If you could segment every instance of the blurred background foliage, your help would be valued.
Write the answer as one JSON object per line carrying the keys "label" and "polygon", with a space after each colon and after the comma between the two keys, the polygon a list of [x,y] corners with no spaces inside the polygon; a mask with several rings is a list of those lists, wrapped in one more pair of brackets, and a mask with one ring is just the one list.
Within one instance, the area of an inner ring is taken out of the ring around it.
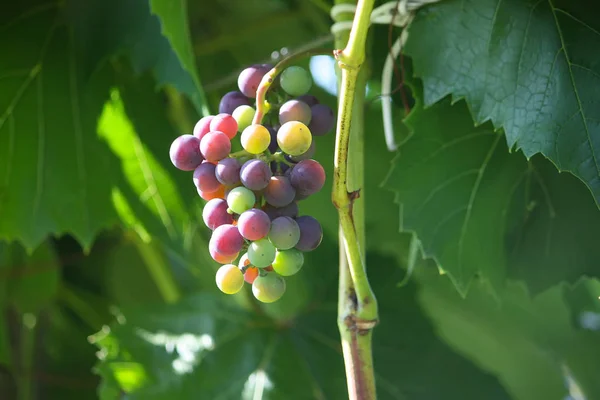
{"label": "blurred background foliage", "polygon": [[[188,175],[172,168],[167,150],[178,133],[189,132],[203,111],[216,112],[221,95],[235,88],[237,73],[248,64],[267,62],[302,48],[332,48],[328,0],[119,1],[115,0],[48,2],[29,0],[0,7],[0,117],[0,305],[0,399],[345,399],[346,386],[336,322],[338,245],[336,215],[327,190],[301,203],[301,213],[316,216],[326,230],[323,244],[308,256],[302,272],[288,280],[288,289],[281,302],[258,306],[244,293],[225,297],[215,288],[214,273],[218,267],[207,252],[208,232],[200,221],[202,204]],[[401,156],[390,173],[395,154],[386,149],[381,118],[380,75],[388,49],[388,27],[374,25],[369,41],[370,78],[365,106],[365,196],[369,275],[381,306],[381,324],[375,329],[374,346],[378,390],[380,399],[600,399],[600,283],[593,278],[599,263],[593,243],[584,247],[586,268],[566,265],[577,257],[536,259],[537,243],[528,242],[521,255],[506,260],[479,258],[477,270],[460,282],[441,273],[433,259],[421,260],[419,243],[410,232],[400,233],[398,197],[404,190],[428,188],[427,176],[404,175]],[[422,110],[420,80],[410,80],[415,112],[405,125],[400,93],[392,95],[397,139],[404,142],[411,129],[426,138],[442,128],[461,133],[475,128],[465,103],[451,105],[448,100]],[[564,209],[586,211],[561,231],[569,237],[587,221],[595,222],[579,236],[597,244],[597,209],[581,183],[570,176],[558,178],[550,162],[535,158],[558,194],[567,187],[579,196],[561,199]],[[303,63],[316,76],[313,91],[323,102],[335,107],[335,74],[331,57],[316,57]],[[318,140],[316,157],[328,171],[327,188],[331,185],[334,139],[332,134]],[[579,246],[560,238],[553,244],[560,254],[583,254]],[[496,202],[489,202],[479,224],[493,223]],[[500,234],[490,225],[478,240],[491,242]],[[529,166],[521,153],[508,157],[523,169]],[[458,158],[480,149],[465,146]],[[411,75],[411,59],[406,57],[407,76]],[[437,172],[447,165],[433,164]]]}

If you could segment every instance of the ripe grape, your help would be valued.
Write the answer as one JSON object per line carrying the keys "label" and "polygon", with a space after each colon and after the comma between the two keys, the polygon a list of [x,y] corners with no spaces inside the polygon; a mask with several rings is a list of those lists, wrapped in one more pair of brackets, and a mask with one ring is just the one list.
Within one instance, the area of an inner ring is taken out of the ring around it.
{"label": "ripe grape", "polygon": [[203,159],[199,146],[200,142],[198,138],[188,134],[184,134],[176,138],[171,144],[169,153],[172,164],[177,168],[183,171],[192,171],[202,163]]}
{"label": "ripe grape", "polygon": [[216,198],[208,201],[205,205],[202,212],[203,221],[209,229],[213,230],[222,225],[227,224],[233,224],[233,216],[227,212],[228,207],[227,203],[224,199]]}
{"label": "ripe grape", "polygon": [[310,196],[320,191],[324,185],[326,177],[325,171],[319,162],[310,159],[301,161],[293,167],[290,176],[291,185],[295,188],[299,195],[304,196]]}
{"label": "ripe grape", "polygon": [[263,211],[257,208],[253,208],[243,212],[239,217],[237,225],[240,233],[245,239],[253,241],[264,238],[269,232],[271,221],[268,215]]}
{"label": "ripe grape", "polygon": [[272,173],[269,167],[264,161],[257,159],[251,159],[242,165],[240,173],[241,182],[246,188],[258,191],[264,189],[268,184],[272,175]]}
{"label": "ripe grape", "polygon": [[213,118],[210,123],[210,131],[218,131],[222,132],[226,134],[231,141],[236,135],[238,130],[238,126],[237,122],[234,117],[229,114],[224,113],[220,113]]}
{"label": "ripe grape", "polygon": [[259,268],[264,268],[271,265],[275,257],[276,250],[272,243],[267,239],[262,239],[258,240],[251,243],[248,248],[248,257],[252,265],[253,265]]}
{"label": "ripe grape", "polygon": [[273,67],[269,64],[256,64],[246,68],[239,74],[237,83],[240,90],[244,95],[250,98],[256,98],[256,92],[264,75]]}
{"label": "ripe grape", "polygon": [[215,165],[209,162],[203,162],[194,170],[193,177],[193,181],[196,187],[204,192],[213,192],[218,190],[221,185],[217,179],[215,175]]}
{"label": "ripe grape", "polygon": [[256,196],[252,191],[247,188],[243,187],[236,187],[231,190],[227,195],[227,202],[230,209],[237,214],[241,214],[245,211],[253,207],[256,200]]}
{"label": "ripe grape", "polygon": [[255,114],[255,110],[253,107],[246,105],[241,105],[234,110],[232,116],[237,121],[238,127],[238,131],[241,132],[246,128],[251,125]]}
{"label": "ripe grape", "polygon": [[209,252],[212,258],[217,262],[221,264],[225,264],[233,262],[237,257],[238,257],[239,253],[237,253],[229,255],[224,255],[215,250],[214,245],[211,246],[210,241],[209,244]]}
{"label": "ripe grape", "polygon": [[255,267],[250,267],[248,268],[247,268],[243,275],[244,279],[247,283],[252,284],[259,275],[259,269]]}
{"label": "ripe grape", "polygon": [[279,119],[280,125],[290,121],[298,121],[308,125],[311,120],[311,108],[305,103],[301,101],[297,100],[289,100],[282,105],[279,110]]}
{"label": "ripe grape", "polygon": [[283,207],[289,204],[295,199],[296,192],[295,188],[291,184],[289,179],[284,176],[273,176],[265,189],[263,194],[267,203],[277,207]]}
{"label": "ripe grape", "polygon": [[310,107],[319,104],[319,100],[314,96],[309,94],[305,94],[296,98],[296,99],[305,103]]}
{"label": "ripe grape", "polygon": [[300,236],[300,229],[295,220],[289,217],[284,216],[276,218],[272,221],[270,230],[268,236],[270,241],[278,250],[285,250],[293,248],[299,242]]}
{"label": "ripe grape", "polygon": [[274,273],[270,273],[265,276],[260,276],[255,279],[252,285],[253,294],[256,299],[264,303],[271,303],[280,299],[283,295],[286,289],[286,284],[284,279],[280,276]]}
{"label": "ripe grape", "polygon": [[277,142],[282,151],[292,156],[297,156],[306,152],[310,147],[312,140],[312,136],[310,131],[306,125],[297,121],[288,121],[279,128],[277,135]]}
{"label": "ripe grape", "polygon": [[290,160],[289,161],[297,163],[303,160],[309,159],[313,157],[315,153],[316,149],[316,145],[314,140],[313,140],[308,150],[304,153],[297,156],[290,156],[286,155],[286,159]]}
{"label": "ripe grape", "polygon": [[259,154],[265,151],[269,146],[271,140],[271,136],[268,129],[261,125],[257,124],[253,124],[244,129],[241,135],[241,143],[243,148],[247,151],[252,154]]}
{"label": "ripe grape", "polygon": [[278,250],[274,261],[272,265],[275,272],[282,276],[291,276],[295,274],[302,268],[304,261],[304,256],[302,252],[296,249],[290,249],[288,250]]}
{"label": "ripe grape", "polygon": [[231,150],[231,143],[229,137],[225,133],[218,131],[212,131],[205,135],[200,142],[200,149],[202,154],[207,161],[216,162],[228,156]]}
{"label": "ripe grape", "polygon": [[244,243],[244,240],[237,227],[231,224],[224,224],[217,227],[213,232],[208,245],[213,247],[215,251],[223,255],[228,256],[239,253]]}
{"label": "ripe grape", "polygon": [[219,106],[219,113],[226,113],[231,115],[236,108],[242,105],[251,105],[250,100],[239,91],[231,91],[226,94],[221,98]]}
{"label": "ripe grape", "polygon": [[219,289],[223,292],[227,294],[234,294],[240,291],[243,287],[244,279],[242,272],[235,265],[231,264],[226,264],[219,268],[216,274],[216,283]]}
{"label": "ripe grape", "polygon": [[322,136],[326,134],[332,130],[334,126],[335,122],[335,118],[334,111],[328,106],[324,104],[318,104],[311,107],[311,113],[312,117],[310,122],[308,126],[312,134],[316,136]]}
{"label": "ripe grape", "polygon": [[221,184],[218,189],[216,191],[210,192],[205,192],[197,188],[197,191],[200,197],[205,200],[208,201],[213,200],[211,199],[219,198],[223,199],[225,197],[224,192],[225,194],[225,187]]}
{"label": "ripe grape", "polygon": [[210,131],[210,124],[214,116],[210,115],[202,118],[196,123],[193,129],[193,135],[199,139],[200,140],[202,139],[204,135]]}
{"label": "ripe grape", "polygon": [[286,216],[294,218],[297,217],[299,211],[298,208],[298,204],[295,202],[291,202],[291,203],[283,207],[278,208],[271,205],[267,204],[263,207],[263,211],[269,216],[271,220],[275,219],[282,216]]}
{"label": "ripe grape", "polygon": [[301,216],[296,218],[296,221],[300,229],[300,238],[295,247],[297,249],[304,252],[308,252],[317,248],[320,244],[322,240],[323,234],[322,228],[319,222],[314,218],[310,216]]}
{"label": "ripe grape", "polygon": [[224,158],[217,163],[215,170],[215,175],[217,180],[221,183],[225,185],[231,186],[236,185],[240,182],[240,175],[241,165],[239,161],[235,158]]}
{"label": "ripe grape", "polygon": [[283,71],[280,77],[280,86],[285,92],[292,96],[300,96],[306,94],[310,89],[312,85],[312,79],[310,73],[305,69],[299,66],[290,66]]}

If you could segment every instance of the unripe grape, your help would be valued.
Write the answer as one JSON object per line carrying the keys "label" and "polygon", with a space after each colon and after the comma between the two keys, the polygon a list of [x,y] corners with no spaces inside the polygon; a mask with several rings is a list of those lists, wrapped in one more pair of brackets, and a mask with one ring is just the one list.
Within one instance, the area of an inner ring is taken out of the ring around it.
{"label": "unripe grape", "polygon": [[295,274],[302,268],[304,261],[304,256],[302,252],[296,249],[289,249],[287,250],[278,250],[274,261],[272,265],[275,272],[282,276],[291,276]]}
{"label": "unripe grape", "polygon": [[261,239],[256,241],[252,242],[248,248],[248,257],[251,263],[255,266],[259,268],[264,268],[271,265],[275,257],[276,249],[270,241],[266,239]]}
{"label": "unripe grape", "polygon": [[308,127],[304,124],[297,121],[289,121],[282,125],[277,132],[277,142],[282,151],[292,156],[298,156],[309,150],[312,140],[312,136]]}
{"label": "unripe grape", "polygon": [[238,123],[238,131],[241,132],[246,128],[251,125],[255,114],[255,110],[253,107],[246,105],[241,105],[235,109],[232,115]]}
{"label": "unripe grape", "polygon": [[230,209],[237,214],[241,214],[245,211],[253,207],[256,200],[255,194],[247,188],[243,187],[236,187],[229,192],[227,196],[227,203]]}
{"label": "unripe grape", "polygon": [[252,124],[245,129],[242,133],[241,138],[241,144],[245,150],[252,154],[259,154],[265,151],[269,146],[271,140],[271,136],[268,129],[262,125],[256,124]]}
{"label": "unripe grape", "polygon": [[219,268],[216,274],[216,283],[219,289],[223,292],[227,294],[234,294],[238,292],[242,289],[244,282],[244,278],[242,272],[235,265],[231,264],[226,264]]}
{"label": "unripe grape", "polygon": [[299,227],[295,220],[290,217],[283,216],[277,218],[272,221],[268,237],[272,244],[279,250],[285,250],[293,248],[299,241],[301,232]]}
{"label": "unripe grape", "polygon": [[280,77],[280,86],[285,92],[292,96],[300,96],[306,94],[310,89],[312,85],[312,78],[309,72],[305,69],[299,66],[290,66],[283,71]]}
{"label": "unripe grape", "polygon": [[252,292],[256,299],[264,303],[271,303],[280,299],[283,295],[286,289],[286,284],[284,279],[280,276],[274,273],[270,273],[265,276],[260,276],[255,279],[252,285]]}

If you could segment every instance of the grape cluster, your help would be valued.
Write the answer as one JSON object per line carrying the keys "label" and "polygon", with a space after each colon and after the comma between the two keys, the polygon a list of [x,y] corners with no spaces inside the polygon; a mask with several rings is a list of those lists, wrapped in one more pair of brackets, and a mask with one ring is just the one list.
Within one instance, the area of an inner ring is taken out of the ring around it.
{"label": "grape cluster", "polygon": [[[299,214],[298,202],[320,191],[325,183],[325,172],[320,163],[311,158],[316,150],[313,137],[325,135],[332,130],[335,120],[333,110],[308,93],[312,85],[310,73],[302,67],[290,66],[284,70],[269,93],[280,102],[271,102],[270,111],[263,117],[268,123],[254,124],[255,108],[252,104],[262,79],[273,66],[266,64],[251,66],[243,70],[238,77],[239,90],[224,94],[219,105],[219,114],[204,117],[197,122],[191,134],[185,134],[175,139],[170,148],[170,158],[175,167],[184,171],[193,171],[193,181],[201,198],[207,201],[202,212],[203,221],[212,232],[209,247],[210,256],[222,265],[216,273],[216,284],[223,293],[232,294],[239,292],[246,282],[252,285],[252,292],[259,301],[269,303],[281,298],[286,288],[284,277],[296,274],[304,264],[304,252],[312,251],[320,245],[323,234],[321,224],[313,217]],[[239,132],[242,151],[232,153],[232,141]]]}

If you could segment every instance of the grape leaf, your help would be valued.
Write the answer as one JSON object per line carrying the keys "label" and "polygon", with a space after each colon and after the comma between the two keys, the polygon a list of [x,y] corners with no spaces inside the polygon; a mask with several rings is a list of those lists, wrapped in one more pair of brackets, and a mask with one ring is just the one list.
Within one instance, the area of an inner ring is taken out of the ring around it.
{"label": "grape leaf", "polygon": [[[403,146],[386,181],[388,188],[396,193],[396,200],[401,206],[401,231],[414,231],[420,239],[425,256],[434,258],[440,267],[449,274],[459,291],[464,294],[473,276],[479,274],[497,288],[501,287],[508,275],[525,278],[533,291],[540,291],[563,280],[575,282],[582,273],[600,277],[600,267],[597,262],[600,250],[593,240],[600,235],[600,214],[583,186],[578,188],[576,179],[568,174],[558,174],[540,155],[527,162],[521,154],[508,152],[502,134],[494,131],[490,123],[474,127],[464,101],[453,106],[447,98],[425,109],[419,103],[405,121],[414,134]],[[544,279],[538,279],[543,269]]]}
{"label": "grape leaf", "polygon": [[[445,277],[420,269],[416,274],[422,286],[419,295],[419,301],[435,325],[442,338],[460,353],[472,360],[483,369],[496,375],[508,390],[513,399],[532,400],[563,399],[570,393],[575,399],[578,389],[588,398],[597,398],[600,394],[600,383],[597,378],[597,373],[600,368],[600,334],[596,332],[585,332],[574,327],[563,293],[571,291],[558,284],[532,299],[521,284],[511,283],[494,299],[488,285],[481,281],[474,282],[465,300],[460,297]],[[598,300],[588,299],[588,305]]]}
{"label": "grape leaf", "polygon": [[[294,318],[276,320],[234,308],[224,302],[225,295],[200,294],[189,297],[177,305],[122,310],[121,323],[113,324],[110,330],[98,333],[94,339],[101,349],[97,370],[103,378],[101,399],[115,399],[114,394],[123,389],[131,399],[165,399],[175,397],[182,400],[195,398],[236,399],[256,398],[259,394],[265,399],[334,399],[347,397],[344,371],[336,323],[335,281],[330,279],[327,294]],[[401,398],[422,399],[440,398],[457,399],[471,398],[509,399],[493,377],[481,373],[465,359],[458,357],[434,336],[427,321],[414,312],[414,286],[398,292],[392,278],[402,273],[390,259],[371,255],[370,261],[382,267],[375,275],[374,286],[380,289],[382,324],[376,328],[374,347],[379,399]],[[334,259],[336,250],[332,245],[327,252]]]}
{"label": "grape leaf", "polygon": [[508,145],[522,150],[527,157],[541,153],[550,159],[559,170],[571,172],[586,184],[600,206],[600,109],[596,106],[597,88],[600,83],[600,58],[592,49],[600,47],[600,11],[584,1],[490,0],[448,0],[424,9],[418,15],[411,27],[406,53],[413,58],[416,75],[424,79],[425,105],[430,105],[451,93],[455,99],[466,98],[475,120],[480,124],[490,119],[497,128],[504,128]]}

